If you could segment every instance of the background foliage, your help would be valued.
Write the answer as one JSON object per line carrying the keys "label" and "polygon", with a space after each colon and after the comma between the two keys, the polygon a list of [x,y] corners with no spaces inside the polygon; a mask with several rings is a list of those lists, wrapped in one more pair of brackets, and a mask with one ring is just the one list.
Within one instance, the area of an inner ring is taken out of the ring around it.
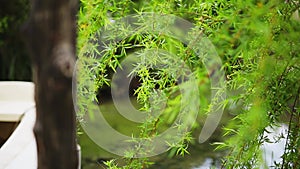
{"label": "background foliage", "polygon": [[29,10],[29,2],[26,0],[16,0],[12,1],[4,1],[6,2],[1,1],[0,14],[0,80],[31,80],[31,67],[30,63],[29,56],[25,49],[25,45],[22,39],[23,37],[21,32],[21,28],[27,18]]}

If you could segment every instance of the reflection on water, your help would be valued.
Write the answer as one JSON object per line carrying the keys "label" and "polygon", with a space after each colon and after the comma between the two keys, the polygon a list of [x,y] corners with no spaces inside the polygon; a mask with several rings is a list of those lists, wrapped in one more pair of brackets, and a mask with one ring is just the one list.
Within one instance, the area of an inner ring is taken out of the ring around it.
{"label": "reflection on water", "polygon": [[207,169],[212,167],[213,163],[213,159],[209,158],[206,158],[203,164],[199,165],[201,166],[194,167],[191,169]]}
{"label": "reflection on water", "polygon": [[206,143],[200,144],[196,143],[193,145],[191,145],[189,149],[188,148],[190,154],[185,155],[184,157],[176,156],[172,158],[167,158],[167,155],[162,155],[158,156],[156,160],[154,158],[155,164],[149,168],[152,169],[203,169],[216,168],[220,168],[221,164],[221,159],[224,155],[224,152],[214,151],[214,145],[213,147],[210,143]]}
{"label": "reflection on water", "polygon": [[[261,147],[262,152],[264,161],[265,161],[266,166],[269,166],[270,169],[273,164],[274,166],[274,162],[278,163],[282,161],[281,157],[284,153],[284,151],[287,135],[288,131],[288,127],[284,124],[281,124],[277,127],[269,127],[267,128],[268,134],[266,131],[264,135],[265,136],[269,139],[270,143],[264,143]],[[264,166],[260,167],[263,168],[264,168]]]}

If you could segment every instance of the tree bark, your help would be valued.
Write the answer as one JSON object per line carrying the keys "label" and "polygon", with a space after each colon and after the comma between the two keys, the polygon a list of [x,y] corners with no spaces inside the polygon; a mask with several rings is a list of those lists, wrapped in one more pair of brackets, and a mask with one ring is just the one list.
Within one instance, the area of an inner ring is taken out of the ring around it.
{"label": "tree bark", "polygon": [[29,51],[31,55],[33,71],[33,77],[35,84],[35,91],[36,111],[37,115],[34,130],[37,143],[38,155],[38,169],[74,169],[78,167],[78,155],[76,149],[76,128],[75,115],[72,98],[72,75],[75,62],[76,40],[76,24],[77,0],[32,0],[30,17],[24,28],[24,32],[27,42]]}

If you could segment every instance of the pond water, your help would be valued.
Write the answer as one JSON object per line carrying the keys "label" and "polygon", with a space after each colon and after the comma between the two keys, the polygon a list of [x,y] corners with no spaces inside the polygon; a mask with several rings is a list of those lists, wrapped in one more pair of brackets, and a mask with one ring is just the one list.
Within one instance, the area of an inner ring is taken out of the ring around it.
{"label": "pond water", "polygon": [[[171,158],[168,157],[168,152],[162,154],[154,157],[151,157],[151,161],[156,163],[149,168],[152,169],[199,169],[220,168],[221,164],[221,159],[225,154],[225,152],[217,151],[214,150],[215,146],[211,145],[213,142],[217,142],[222,141],[221,127],[226,123],[231,116],[224,114],[219,127],[210,138],[209,140],[201,144],[196,141],[196,140],[189,146],[188,150],[190,154],[186,154],[184,157],[178,156]],[[79,137],[79,143],[81,147],[82,153],[82,169],[101,169],[106,167],[103,164],[104,161],[109,160],[113,158],[120,159],[116,161],[121,165],[124,164],[120,157],[110,153],[104,150],[90,139],[86,133],[82,129],[83,133]],[[129,135],[133,132],[133,133],[138,131],[137,124],[132,122],[130,122],[118,113],[118,112],[110,101],[100,106],[101,111],[105,118],[113,128],[122,133]],[[266,161],[266,165],[270,166],[273,161],[280,161],[280,157],[284,151],[284,147],[285,141],[284,139],[275,144],[271,144],[267,143],[260,148],[263,150],[263,157]],[[283,124],[278,127],[273,128],[269,128],[270,133],[266,133],[266,136],[272,140],[281,133],[286,136],[287,126]],[[198,138],[201,128],[199,127],[194,130],[193,134],[194,138]],[[204,119],[197,119],[198,124],[203,124]],[[100,138],[103,139],[112,139],[110,138]]]}
{"label": "pond water", "polygon": [[[220,167],[220,160],[224,153],[220,152],[214,151],[215,146],[210,144],[216,141],[221,141],[220,139],[221,133],[219,128],[211,138],[207,142],[200,144],[195,139],[194,143],[189,146],[188,150],[190,154],[186,154],[184,157],[176,156],[172,158],[168,157],[169,153],[167,152],[157,156],[151,157],[151,161],[156,163],[149,168],[151,169],[170,169],[168,168],[177,169],[201,169],[208,168],[212,166]],[[81,147],[82,153],[82,169],[91,169],[104,168],[103,161],[108,160],[114,158],[121,159],[121,157],[115,155],[108,152],[104,150],[90,139],[88,135],[87,135],[82,128],[82,134],[79,135],[79,143]],[[100,109],[105,118],[113,128],[122,133],[128,135],[138,131],[137,123],[130,122],[117,112],[112,102],[106,102],[100,106]],[[194,137],[198,138],[200,131],[200,126],[194,130]],[[197,119],[198,123],[203,123],[204,119]],[[138,105],[132,101],[135,107],[138,107]],[[117,161],[122,164],[122,160]],[[111,139],[109,138],[100,138],[103,139]]]}
{"label": "pond water", "polygon": [[[224,153],[220,152],[214,151],[214,146],[210,145],[210,143],[201,144],[196,143],[192,145],[188,149],[190,154],[185,155],[184,157],[180,156],[176,156],[172,158],[168,157],[168,152],[151,158],[151,162],[152,160],[156,163],[149,168],[151,169],[170,169],[168,168],[177,169],[207,169],[213,166],[219,169],[220,165],[220,160]],[[120,157],[109,153],[102,149],[91,140],[88,137],[85,133],[80,136],[80,142],[82,153],[82,169],[95,169],[100,168],[104,168],[103,161],[108,160],[114,158],[120,159]],[[117,161],[122,164],[122,160]]]}

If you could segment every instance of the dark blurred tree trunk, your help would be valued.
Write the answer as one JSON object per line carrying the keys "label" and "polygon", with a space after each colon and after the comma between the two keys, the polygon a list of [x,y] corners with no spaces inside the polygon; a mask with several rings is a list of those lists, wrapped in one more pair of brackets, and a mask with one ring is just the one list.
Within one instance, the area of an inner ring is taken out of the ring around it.
{"label": "dark blurred tree trunk", "polygon": [[75,114],[72,99],[72,75],[75,62],[76,22],[77,0],[31,0],[31,11],[29,21],[25,24],[24,29],[29,50],[32,59],[33,73],[35,85],[35,96],[37,116],[34,131],[37,142],[38,150],[38,169],[73,169],[77,168],[78,162],[78,157],[76,149],[76,131]]}

